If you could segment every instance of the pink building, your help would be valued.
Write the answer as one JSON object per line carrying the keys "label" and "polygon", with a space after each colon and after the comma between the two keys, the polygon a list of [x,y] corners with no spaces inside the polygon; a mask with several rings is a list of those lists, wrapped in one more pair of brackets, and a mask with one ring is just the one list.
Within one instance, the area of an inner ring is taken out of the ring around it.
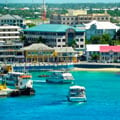
{"label": "pink building", "polygon": [[100,61],[103,62],[120,62],[120,46],[100,46]]}

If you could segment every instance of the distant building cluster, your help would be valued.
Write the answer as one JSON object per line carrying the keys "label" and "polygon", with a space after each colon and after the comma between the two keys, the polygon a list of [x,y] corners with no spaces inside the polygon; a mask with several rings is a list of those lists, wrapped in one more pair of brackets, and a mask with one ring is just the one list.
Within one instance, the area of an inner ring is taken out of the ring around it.
{"label": "distant building cluster", "polygon": [[94,20],[101,21],[110,21],[110,15],[105,12],[104,14],[87,14],[87,11],[85,10],[70,10],[69,9],[68,14],[53,14],[50,18],[50,23],[53,24],[59,24],[74,25],[88,23]]}
{"label": "distant building cluster", "polygon": [[5,15],[0,17],[0,61],[7,62],[5,63],[20,62],[72,62],[76,62],[80,60],[81,59],[78,58],[82,56],[86,58],[84,60],[88,61],[107,62],[119,62],[120,60],[120,47],[118,46],[100,45],[86,45],[86,39],[90,40],[92,36],[98,35],[100,36],[104,34],[109,34],[111,38],[115,35],[115,34],[120,28],[116,25],[110,22],[110,15],[105,12],[104,14],[87,14],[87,10],[69,10],[67,14],[62,15],[54,14],[50,17],[50,24],[45,24],[45,23],[29,28],[26,29],[22,18],[17,15]]}

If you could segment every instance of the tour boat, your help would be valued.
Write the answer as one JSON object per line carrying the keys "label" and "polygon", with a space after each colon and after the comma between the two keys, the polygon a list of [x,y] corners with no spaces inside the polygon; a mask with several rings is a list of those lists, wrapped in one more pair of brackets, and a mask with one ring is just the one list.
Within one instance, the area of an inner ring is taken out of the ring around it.
{"label": "tour boat", "polygon": [[3,76],[3,80],[5,81],[7,85],[13,86],[19,89],[28,88],[26,87],[31,88],[33,87],[33,81],[31,80],[32,76],[28,73],[20,72],[9,72]]}
{"label": "tour boat", "polygon": [[51,74],[46,80],[47,83],[73,83],[74,79],[71,73],[63,71],[52,71]]}
{"label": "tour boat", "polygon": [[74,85],[76,86],[72,86],[69,88],[69,92],[67,97],[69,102],[86,102],[87,98],[86,100],[85,87],[81,86],[78,86]]}
{"label": "tour boat", "polygon": [[7,85],[13,86],[14,89],[18,89],[19,90],[21,94],[25,95],[29,94],[27,95],[34,94],[35,90],[34,92],[33,85],[33,81],[32,79],[31,81],[32,77],[29,73],[25,72],[26,73],[22,72],[9,72],[3,76],[3,81],[5,81]]}

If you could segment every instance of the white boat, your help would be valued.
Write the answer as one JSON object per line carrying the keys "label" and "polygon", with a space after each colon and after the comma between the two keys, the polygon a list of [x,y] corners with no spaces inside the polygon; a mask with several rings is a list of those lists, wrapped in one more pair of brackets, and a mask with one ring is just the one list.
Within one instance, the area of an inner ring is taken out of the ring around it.
{"label": "white boat", "polygon": [[76,86],[72,86],[69,88],[69,92],[67,97],[69,102],[86,102],[87,98],[86,100],[85,87],[81,86],[78,86],[74,85]]}
{"label": "white boat", "polygon": [[71,73],[63,71],[52,71],[50,76],[46,79],[46,82],[51,83],[73,83],[74,79]]}
{"label": "white boat", "polygon": [[3,76],[3,81],[5,81],[7,85],[8,85],[12,86],[18,89],[32,88],[33,86],[33,81],[31,80],[32,76],[28,73],[16,72],[9,72]]}

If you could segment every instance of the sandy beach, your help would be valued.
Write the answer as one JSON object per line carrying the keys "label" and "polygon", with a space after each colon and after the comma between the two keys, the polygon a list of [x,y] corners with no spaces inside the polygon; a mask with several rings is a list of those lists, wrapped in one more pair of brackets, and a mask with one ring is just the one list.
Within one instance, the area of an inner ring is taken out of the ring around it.
{"label": "sandy beach", "polygon": [[72,70],[77,71],[103,71],[108,72],[106,71],[111,72],[120,72],[120,68],[75,68]]}

